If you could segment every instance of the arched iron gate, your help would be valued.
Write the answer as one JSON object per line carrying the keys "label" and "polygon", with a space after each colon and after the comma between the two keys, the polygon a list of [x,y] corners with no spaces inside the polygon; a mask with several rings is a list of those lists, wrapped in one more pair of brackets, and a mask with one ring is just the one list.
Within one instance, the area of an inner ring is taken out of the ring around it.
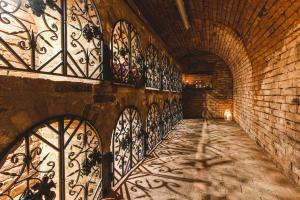
{"label": "arched iron gate", "polygon": [[179,100],[178,105],[178,112],[179,120],[183,120],[183,111],[182,104],[182,100]]}
{"label": "arched iron gate", "polygon": [[146,62],[145,60],[146,66],[146,87],[150,88],[161,89],[161,76],[160,57],[158,49],[152,44],[150,44],[147,49],[146,52]]}
{"label": "arched iron gate", "polygon": [[148,112],[147,119],[147,127],[146,125],[147,139],[146,143],[147,147],[147,152],[151,151],[154,147],[161,139],[161,132],[159,124],[160,118],[159,108],[157,104],[153,103],[150,107]]}
{"label": "arched iron gate", "polygon": [[0,183],[0,199],[13,199],[26,200],[33,199],[66,200],[76,199],[89,200],[100,199],[102,190],[102,153],[101,142],[97,132],[89,122],[83,119],[71,116],[63,116],[45,122],[28,131],[12,144],[5,154],[1,154]]}
{"label": "arched iron gate", "polygon": [[119,118],[116,126],[113,133],[112,149],[113,151],[113,173],[114,177],[113,182],[114,185],[128,173],[144,156],[144,139],[145,135],[142,129],[142,125],[141,121],[140,116],[136,108],[132,107],[127,107],[121,114]]}
{"label": "arched iron gate", "polygon": [[113,30],[111,46],[113,56],[112,63],[113,77],[116,82],[124,83],[136,85],[141,81],[143,73],[143,68],[144,58],[142,54],[141,44],[140,40],[140,36],[137,31],[132,24],[124,20],[119,20],[115,25]]}
{"label": "arched iron gate", "polygon": [[175,100],[172,102],[171,109],[171,117],[172,127],[176,125],[179,120],[178,109],[178,105],[176,101]]}
{"label": "arched iron gate", "polygon": [[164,104],[164,105],[161,117],[161,123],[162,133],[162,137],[166,137],[167,133],[171,130],[172,125],[171,108],[169,101],[165,101]]}
{"label": "arched iron gate", "polygon": [[89,79],[96,79],[98,80],[103,78],[102,68],[103,48],[103,35],[100,17],[93,0],[5,0],[1,0],[0,7],[0,46],[2,53],[0,55],[0,68],[34,72],[47,74],[51,74],[84,78]]}

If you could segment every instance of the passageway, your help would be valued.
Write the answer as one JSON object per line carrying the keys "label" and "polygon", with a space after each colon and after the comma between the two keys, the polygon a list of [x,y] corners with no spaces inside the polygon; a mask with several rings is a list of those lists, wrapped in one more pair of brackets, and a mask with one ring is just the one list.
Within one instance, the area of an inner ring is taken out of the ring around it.
{"label": "passageway", "polygon": [[260,150],[257,146],[243,131],[240,127],[233,122],[215,121],[209,122],[206,129],[203,121],[196,119],[189,120],[185,120],[174,129],[169,135],[167,139],[163,140],[147,159],[130,174],[127,180],[122,183],[116,190],[118,196],[117,199],[126,199],[179,200],[223,199],[272,200],[282,199],[283,200],[300,199],[300,189],[293,185]]}

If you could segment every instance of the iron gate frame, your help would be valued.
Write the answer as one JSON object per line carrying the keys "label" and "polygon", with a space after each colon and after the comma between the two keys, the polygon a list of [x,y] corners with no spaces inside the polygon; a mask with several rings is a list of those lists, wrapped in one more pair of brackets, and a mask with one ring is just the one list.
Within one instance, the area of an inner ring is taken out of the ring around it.
{"label": "iron gate frame", "polygon": [[[84,138],[88,139],[87,126],[92,130],[97,138],[96,148],[101,151],[94,150],[89,152],[90,148],[85,151],[85,159],[82,163],[83,166],[77,170],[82,175],[89,175],[91,169],[97,165],[99,165],[100,174],[98,174],[100,177],[93,199],[96,197],[101,199],[102,193],[102,176],[103,178],[102,159],[103,151],[101,138],[97,129],[90,121],[81,117],[73,115],[62,115],[49,118],[40,122],[26,130],[23,134],[19,135],[10,145],[1,152],[0,156],[1,166],[0,170],[8,159],[7,156],[12,152],[19,148],[23,139],[25,152],[21,153],[13,153],[10,161],[15,164],[19,162],[19,156],[24,157],[24,163],[19,175],[5,172],[0,172],[0,174],[5,175],[17,176],[16,180],[3,191],[0,194],[1,197],[5,196],[9,198],[12,198],[9,193],[18,182],[26,168],[28,174],[30,169],[36,170],[37,174],[44,173],[56,173],[51,171],[55,166],[56,163],[52,161],[47,163],[48,166],[53,165],[50,171],[39,171],[33,167],[32,159],[32,155],[34,149],[30,152],[30,137],[33,136],[38,138],[38,139],[56,150],[59,155],[57,161],[58,161],[59,197],[51,190],[55,185],[50,175],[44,175],[43,178],[39,179],[40,183],[29,187],[29,181],[38,179],[30,176],[22,179],[21,182],[26,181],[26,188],[21,195],[20,199],[34,198],[48,198],[53,199],[56,197],[61,200],[66,199],[65,192],[66,188],[65,179],[66,176],[65,169],[67,162],[65,158],[65,150],[69,145],[78,132],[81,125],[84,124],[84,137],[76,135],[78,140],[83,140],[85,146]],[[38,130],[44,127],[47,127],[54,132],[58,134],[58,142],[57,147],[53,144],[37,134]],[[79,121],[79,123],[66,142],[64,137],[67,131],[75,120]],[[81,185],[84,189],[84,200],[88,199],[87,189],[85,188],[88,184],[84,185],[86,186]],[[77,187],[72,180],[69,183],[69,187]],[[57,130],[50,125],[57,122],[58,126]],[[75,152],[72,152],[68,156],[70,160]],[[69,190],[70,195],[75,194],[74,191]],[[65,122],[69,120],[69,124],[65,127]],[[4,186],[1,183],[0,187]],[[83,153],[81,150],[79,154]],[[39,155],[42,151],[41,149]]]}
{"label": "iron gate frame", "polygon": [[[150,105],[148,108],[147,118],[146,125],[146,131],[147,135],[146,140],[146,152],[148,153],[154,148],[156,144],[158,144],[161,139],[162,139],[161,135],[160,122],[160,110],[158,104],[154,102],[155,103],[150,104]],[[153,137],[150,135],[154,135],[154,137]],[[156,133],[155,131],[156,129]],[[154,138],[154,142],[153,140]]]}
{"label": "iron gate frame", "polygon": [[[75,38],[76,33],[74,31],[69,39],[67,35],[68,31],[68,25],[67,21],[69,9],[67,5],[67,0],[60,0],[60,5],[56,4],[57,0],[47,0],[45,3],[43,0],[37,1],[29,0],[25,7],[32,10],[32,17],[37,18],[42,17],[44,24],[49,30],[42,30],[35,34],[33,30],[22,23],[14,14],[21,9],[22,1],[24,0],[16,0],[17,6],[13,11],[8,11],[4,8],[9,5],[8,0],[2,0],[0,6],[0,22],[10,25],[13,18],[24,30],[27,35],[28,39],[19,41],[18,46],[23,50],[30,51],[30,64],[26,63],[18,53],[0,36],[0,42],[15,58],[17,60],[24,65],[24,69],[14,66],[9,61],[6,57],[0,54],[0,59],[8,66],[0,67],[1,70],[11,70],[60,76],[94,80],[103,80],[103,32],[101,19],[97,8],[93,0],[84,0],[84,8],[79,8],[81,12],[90,17],[89,15],[89,11],[94,9],[98,24],[94,24],[93,20],[86,20],[84,27],[76,13],[73,13],[71,17],[74,21],[78,19],[79,27],[73,27],[81,32],[80,36],[84,38],[89,42],[93,42],[95,48],[90,51],[83,46],[78,40],[80,38]],[[48,51],[45,45],[37,49],[38,43],[37,44],[39,37],[49,46],[53,48],[50,42],[43,38],[42,34],[47,31],[52,33],[54,35],[49,39],[54,40],[61,39],[60,50],[40,66],[36,66],[36,54],[44,54]],[[84,53],[84,57],[79,59],[79,64],[85,64],[85,69],[82,69],[68,51],[68,39],[71,40],[70,46],[81,48],[81,51],[77,51],[77,53]],[[60,18],[58,19],[61,33],[55,24],[48,25],[45,15],[50,16],[52,15],[46,12],[48,6],[53,12],[58,11]],[[48,65],[61,54],[60,63],[53,68],[50,72],[46,71],[41,71]],[[95,51],[98,57],[99,64],[90,74],[89,68],[95,64],[92,58],[97,59],[91,52]],[[16,35],[22,33],[21,31],[9,33],[11,35]],[[68,57],[76,67],[72,67],[68,61]],[[55,72],[56,70],[62,68],[60,73]],[[75,7],[72,3],[72,12],[73,12]],[[72,76],[68,72],[68,68],[73,74]],[[98,43],[94,41],[98,39]]]}
{"label": "iron gate frame", "polygon": [[161,75],[162,73],[160,72],[161,67],[160,54],[158,49],[151,43],[152,44],[149,44],[146,50],[145,70],[145,78],[146,76],[145,84],[146,88],[156,89],[161,90]]}
{"label": "iron gate frame", "polygon": [[169,101],[165,99],[162,112],[161,117],[161,126],[163,131],[162,132],[162,138],[165,138],[168,134],[172,127],[171,112],[171,106]]}
{"label": "iron gate frame", "polygon": [[[119,83],[134,85],[139,85],[143,81],[144,77],[144,58],[141,43],[140,35],[136,28],[134,27],[132,23],[124,19],[120,19],[114,24],[112,32],[111,41],[111,53],[112,57],[111,62],[111,68],[113,75],[113,81]],[[120,58],[126,59],[126,55],[128,55],[128,74],[124,77],[128,77],[127,81],[121,79],[125,79],[123,76],[123,70],[126,70],[123,62],[120,61]],[[133,69],[133,65],[136,65],[136,73],[139,75],[136,77],[134,76]],[[119,71],[115,71],[115,64],[119,65]],[[121,47],[116,43],[121,40]],[[132,43],[135,39],[136,44]],[[129,40],[127,45],[126,40]],[[118,78],[115,78],[117,74]],[[126,35],[126,30],[128,31]],[[124,33],[125,39],[123,36]]]}
{"label": "iron gate frame", "polygon": [[[146,135],[142,128],[142,123],[141,116],[138,110],[135,106],[126,106],[119,115],[116,125],[113,131],[112,138],[112,155],[113,153],[112,172],[113,176],[112,181],[113,185],[116,185],[123,177],[127,175],[130,171],[138,162],[144,158],[145,154],[144,149],[145,151],[145,143],[144,143]],[[132,121],[133,123],[132,113],[130,114],[129,125],[129,133],[125,132],[126,136],[121,134],[124,129],[124,118],[126,110],[130,110],[135,112],[136,114],[137,120],[139,127],[137,138],[133,141],[133,136]],[[122,156],[121,159],[117,160],[116,157],[120,155],[120,151],[121,147],[122,148],[124,152],[125,150],[124,157],[127,150],[126,150],[128,147],[128,155],[129,153],[127,160],[129,163],[129,168],[124,170],[123,166],[125,162],[124,161]],[[133,153],[134,141],[138,141],[136,140],[140,140],[140,144],[142,144],[142,146],[137,146],[137,148],[142,150],[141,155],[137,155],[137,161],[136,159],[134,163],[133,157]],[[116,134],[116,127],[119,125],[123,126],[122,127],[120,131],[119,136],[124,136],[120,142],[119,138],[115,138]],[[117,161],[121,160],[122,162],[119,168],[121,168],[122,172],[119,172],[116,168]],[[120,177],[116,179],[116,172],[118,172]],[[116,146],[116,142],[118,142],[118,146]],[[116,147],[118,148],[118,151],[116,151]]]}

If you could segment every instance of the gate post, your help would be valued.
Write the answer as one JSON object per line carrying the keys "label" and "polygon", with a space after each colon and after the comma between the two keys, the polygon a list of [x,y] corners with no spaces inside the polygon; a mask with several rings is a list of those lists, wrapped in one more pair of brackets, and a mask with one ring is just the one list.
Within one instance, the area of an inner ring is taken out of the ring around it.
{"label": "gate post", "polygon": [[112,193],[112,187],[113,175],[112,166],[113,160],[113,156],[112,152],[108,152],[103,155],[102,166],[102,181],[103,185],[102,187],[103,195],[102,195],[103,197],[108,195]]}

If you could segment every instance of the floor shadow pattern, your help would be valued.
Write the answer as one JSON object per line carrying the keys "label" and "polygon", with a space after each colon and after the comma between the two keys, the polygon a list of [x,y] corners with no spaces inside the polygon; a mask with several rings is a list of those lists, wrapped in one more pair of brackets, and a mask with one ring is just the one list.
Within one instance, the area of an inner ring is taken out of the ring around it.
{"label": "floor shadow pattern", "polygon": [[231,122],[214,121],[209,124],[206,133],[202,134],[202,120],[185,120],[180,124],[169,135],[145,161],[133,171],[130,175],[115,192],[117,196],[116,199],[167,200],[207,200],[214,199],[221,200],[225,199],[258,200],[300,200],[300,190],[290,183],[286,177],[279,172],[271,161],[258,149],[253,141],[235,124]]}

